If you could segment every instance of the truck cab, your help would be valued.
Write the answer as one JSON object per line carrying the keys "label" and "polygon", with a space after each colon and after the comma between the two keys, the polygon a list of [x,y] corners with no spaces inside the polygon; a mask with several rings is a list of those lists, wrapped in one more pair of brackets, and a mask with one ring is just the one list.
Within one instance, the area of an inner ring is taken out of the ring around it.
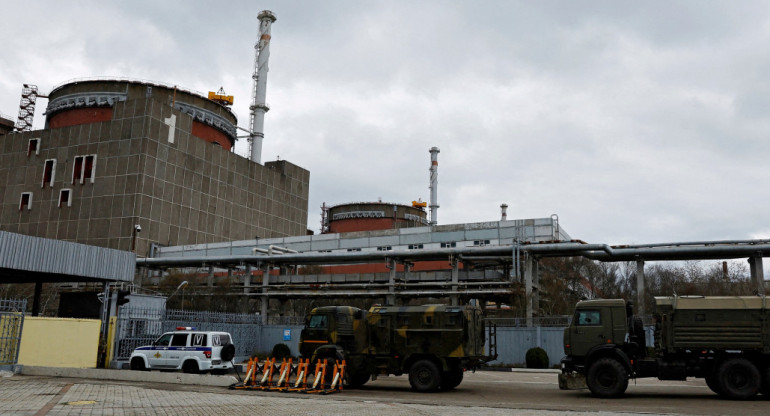
{"label": "truck cab", "polygon": [[305,325],[300,335],[299,346],[299,352],[302,357],[315,359],[319,356],[326,358],[340,358],[347,359],[345,351],[361,351],[366,341],[366,330],[365,325],[366,311],[351,306],[328,306],[314,308],[306,318]]}
{"label": "truck cab", "polygon": [[559,377],[559,385],[561,389],[589,388],[593,395],[600,397],[618,397],[624,393],[631,378],[655,377],[661,380],[685,380],[689,377],[704,378],[709,388],[722,397],[741,400],[751,398],[759,392],[770,396],[770,311],[766,298],[758,296],[674,296],[655,298],[655,339],[653,352],[648,355],[645,334],[641,318],[632,315],[632,304],[621,299],[578,301],[572,323],[564,332],[564,348],[566,356],[562,360],[562,372]]}

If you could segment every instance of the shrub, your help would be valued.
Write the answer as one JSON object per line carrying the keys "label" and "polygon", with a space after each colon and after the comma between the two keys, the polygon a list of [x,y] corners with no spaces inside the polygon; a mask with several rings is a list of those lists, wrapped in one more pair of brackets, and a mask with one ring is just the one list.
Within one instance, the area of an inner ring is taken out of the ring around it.
{"label": "shrub", "polygon": [[544,369],[549,367],[549,359],[546,351],[539,347],[534,347],[529,349],[526,353],[526,368]]}
{"label": "shrub", "polygon": [[271,357],[276,359],[280,359],[289,358],[292,356],[290,348],[286,344],[282,343],[278,343],[273,347]]}

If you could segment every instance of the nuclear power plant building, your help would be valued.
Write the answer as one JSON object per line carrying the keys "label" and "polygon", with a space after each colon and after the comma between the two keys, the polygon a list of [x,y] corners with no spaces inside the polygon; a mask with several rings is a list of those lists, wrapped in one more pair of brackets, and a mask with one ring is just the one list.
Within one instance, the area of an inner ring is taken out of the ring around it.
{"label": "nuclear power plant building", "polygon": [[229,107],[193,92],[149,82],[116,79],[72,81],[53,89],[49,95],[44,129],[0,135],[0,230],[124,250],[133,250],[140,256],[147,256],[154,245],[166,246],[304,235],[307,231],[309,171],[283,160],[260,164],[232,152],[237,136],[237,119]]}

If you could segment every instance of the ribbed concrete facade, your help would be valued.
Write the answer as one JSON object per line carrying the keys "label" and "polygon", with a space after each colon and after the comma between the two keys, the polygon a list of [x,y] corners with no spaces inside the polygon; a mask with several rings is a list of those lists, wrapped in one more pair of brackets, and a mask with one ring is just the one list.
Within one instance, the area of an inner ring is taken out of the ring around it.
{"label": "ribbed concrete facade", "polygon": [[[304,235],[307,229],[309,171],[285,161],[269,162],[262,166],[195,135],[196,115],[172,105],[168,89],[146,84],[125,89],[128,93],[123,99],[104,100],[102,106],[70,105],[81,124],[0,136],[0,230],[131,251],[132,245],[139,256],[148,255],[151,244],[170,245],[197,244],[236,240]],[[67,108],[53,111],[49,104],[49,112],[60,121],[67,119]],[[176,102],[204,99],[192,94],[184,95],[177,91]],[[94,120],[82,119],[89,108],[96,112]],[[110,120],[99,121],[108,106],[111,110]],[[143,229],[133,238],[136,223]],[[96,88],[92,84],[87,91],[74,91],[80,95]],[[218,127],[212,123],[205,126],[213,129]],[[56,98],[53,93],[50,104],[54,104]]]}

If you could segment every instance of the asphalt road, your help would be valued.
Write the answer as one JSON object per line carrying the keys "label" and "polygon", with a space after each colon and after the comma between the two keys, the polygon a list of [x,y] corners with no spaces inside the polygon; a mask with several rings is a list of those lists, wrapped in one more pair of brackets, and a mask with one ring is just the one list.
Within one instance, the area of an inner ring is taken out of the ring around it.
{"label": "asphalt road", "polygon": [[[643,380],[630,384],[626,398],[608,400],[592,398],[587,390],[563,391],[558,389],[556,373],[480,371],[476,373],[466,373],[463,383],[454,391],[423,394],[411,391],[406,376],[380,378],[359,389],[325,396],[242,390],[229,390],[223,387],[111,380],[100,380],[17,375],[0,380],[0,407],[0,414],[54,415],[59,414],[209,414],[213,410],[217,414],[332,414],[375,415],[392,414],[455,415],[482,413],[486,415],[554,415],[568,412],[572,415],[661,414],[694,415],[767,415],[770,410],[770,400],[762,396],[753,401],[732,401],[720,399],[707,388],[702,380],[679,382]],[[216,409],[230,411],[222,413]]]}

